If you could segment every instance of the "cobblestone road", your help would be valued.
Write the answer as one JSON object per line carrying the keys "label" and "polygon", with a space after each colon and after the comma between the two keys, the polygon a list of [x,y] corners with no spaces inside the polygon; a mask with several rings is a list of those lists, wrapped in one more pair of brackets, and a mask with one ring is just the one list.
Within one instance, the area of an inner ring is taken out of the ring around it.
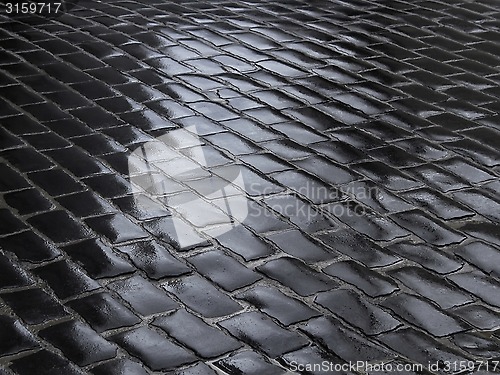
{"label": "cobblestone road", "polygon": [[279,3],[258,0],[84,1],[57,18],[1,16],[0,37],[0,374],[189,375],[238,374],[259,375],[345,373],[361,372],[362,368],[326,371],[299,367],[326,362],[339,365],[357,361],[420,364],[433,373],[500,373],[500,324],[500,151],[500,1],[494,0],[401,1],[397,0],[288,0]]}

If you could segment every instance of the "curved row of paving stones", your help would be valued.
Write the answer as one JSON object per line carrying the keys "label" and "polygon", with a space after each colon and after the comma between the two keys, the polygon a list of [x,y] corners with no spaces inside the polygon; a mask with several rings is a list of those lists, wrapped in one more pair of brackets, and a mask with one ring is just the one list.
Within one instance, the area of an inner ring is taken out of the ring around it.
{"label": "curved row of paving stones", "polygon": [[[215,374],[293,374],[293,363],[306,363],[389,360],[404,363],[500,359],[500,242],[499,159],[500,5],[494,1],[286,1],[283,5],[259,1],[82,1],[71,12],[52,20],[32,18],[1,19],[0,43],[0,374]],[[201,211],[188,231],[201,246],[182,248],[172,235],[169,211],[161,205],[147,211],[136,204],[137,188],[128,180],[130,152],[173,129],[195,125],[205,154],[210,156],[207,176],[217,181],[217,167],[237,163],[245,180],[258,190],[246,192],[250,208],[261,214],[248,216],[240,226],[214,239],[204,227],[212,218]]]}

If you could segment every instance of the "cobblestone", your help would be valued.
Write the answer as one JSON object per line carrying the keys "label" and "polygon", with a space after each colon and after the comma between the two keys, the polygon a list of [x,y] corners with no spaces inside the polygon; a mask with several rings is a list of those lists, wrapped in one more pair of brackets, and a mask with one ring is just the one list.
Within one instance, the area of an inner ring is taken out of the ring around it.
{"label": "cobblestone", "polygon": [[125,260],[118,256],[108,247],[105,244],[98,240],[91,239],[63,247],[63,250],[68,254],[71,259],[83,267],[89,275],[96,279],[116,276],[128,273],[133,272],[134,268]]}
{"label": "cobblestone", "polygon": [[131,326],[139,323],[140,319],[136,316],[109,293],[98,293],[70,301],[67,304],[87,321],[95,331],[100,332],[121,327]]}
{"label": "cobblestone", "polygon": [[399,326],[400,322],[394,318],[388,313],[377,306],[372,304],[363,297],[352,290],[340,289],[338,290],[321,293],[316,296],[315,302],[323,306],[352,325],[359,328],[362,332],[368,335],[374,335],[392,330]]}
{"label": "cobblestone", "polygon": [[242,309],[242,307],[228,296],[219,290],[205,279],[197,275],[192,275],[180,279],[176,279],[169,281],[162,285],[164,289],[173,294],[189,307],[200,314],[206,317],[219,317],[232,314]]}
{"label": "cobblestone", "polygon": [[5,302],[22,320],[28,324],[40,324],[55,319],[67,316],[68,314],[61,304],[47,293],[41,289],[29,289],[3,294],[2,298]]}
{"label": "cobblestone", "polygon": [[379,246],[365,237],[350,229],[343,229],[343,230],[332,232],[328,232],[318,235],[318,238],[327,245],[337,251],[347,255],[369,267],[375,267],[386,266],[397,262],[400,258],[389,253]]}
{"label": "cobblestone", "polygon": [[32,334],[18,321],[8,316],[2,316],[0,319],[1,331],[2,341],[1,339],[0,352],[5,355],[15,354],[19,352],[39,347],[39,345]]}
{"label": "cobblestone", "polygon": [[452,307],[462,305],[469,302],[472,302],[472,298],[465,292],[457,288],[452,284],[448,282],[440,276],[435,275],[420,268],[411,266],[409,267],[404,267],[391,272],[391,276],[396,278],[411,289],[415,291],[423,296],[428,298],[442,307],[446,309]]}
{"label": "cobblestone", "polygon": [[301,321],[306,320],[314,316],[320,315],[320,313],[314,310],[302,302],[284,294],[274,287],[267,287],[257,286],[236,295],[236,298],[244,300],[277,320],[282,324],[286,326]]}
{"label": "cobblestone", "polygon": [[86,325],[78,321],[70,321],[51,326],[40,331],[38,335],[57,347],[72,361],[80,366],[84,366],[102,360],[113,358],[116,353],[116,346],[106,340]]}
{"label": "cobblestone", "polygon": [[[307,296],[336,287],[338,284],[324,275],[315,271],[297,259],[289,257],[283,257],[272,261],[271,261],[257,268],[261,272],[265,274],[269,277],[276,280],[295,291],[297,293],[302,296]],[[294,282],[298,279],[302,281],[299,283]]]}
{"label": "cobblestone", "polygon": [[418,363],[436,363],[439,361],[447,361],[452,363],[456,361],[463,361],[469,358],[461,354],[458,350],[449,347],[422,333],[411,328],[406,328],[401,330],[389,333],[381,337],[381,341],[397,352],[402,354],[414,361]]}
{"label": "cobblestone", "polygon": [[455,333],[464,331],[470,328],[468,325],[440,311],[429,302],[412,295],[403,293],[396,296],[392,296],[384,301],[383,306],[388,307],[404,319],[414,325],[427,331],[436,337],[445,336]]}
{"label": "cobblestone", "polygon": [[216,365],[223,370],[232,373],[238,372],[252,375],[259,375],[257,374],[270,375],[279,373],[280,368],[270,363],[261,355],[253,351],[246,350],[246,351],[237,352],[230,356],[217,362]]}
{"label": "cobblestone", "polygon": [[[499,152],[500,6],[492,0],[380,1],[366,0],[313,2],[288,0],[281,4],[256,0],[105,1],[81,0],[55,17],[0,14],[0,375],[160,374],[185,375],[243,374],[247,375],[320,374],[317,368],[301,371],[296,365],[347,364],[358,361],[425,365],[424,373],[458,373],[444,364],[470,359],[477,375],[480,361],[499,359],[500,317]],[[325,373],[356,374],[375,372],[344,369]],[[429,368],[440,360],[441,368]]]}
{"label": "cobblestone", "polygon": [[144,367],[143,367],[138,363],[134,361],[126,359],[116,359],[95,367],[91,370],[92,374],[97,375],[103,375],[107,374],[112,375],[126,374],[128,373],[140,375],[148,375]]}
{"label": "cobblestone", "polygon": [[140,327],[132,330],[116,334],[112,339],[132,354],[140,359],[149,367],[154,371],[163,370],[169,370],[184,364],[195,362],[196,357],[185,349],[177,345],[150,328]]}
{"label": "cobblestone", "polygon": [[80,375],[85,374],[76,366],[66,359],[57,354],[55,354],[47,350],[42,350],[33,354],[14,360],[11,369],[17,373],[23,375],[27,375],[36,372],[46,375],[49,375],[51,372],[57,374]]}
{"label": "cobblestone", "polygon": [[45,280],[58,297],[63,299],[75,296],[79,294],[100,288],[100,285],[96,281],[92,279],[78,267],[64,260],[61,260],[39,267],[33,270],[33,273]]}
{"label": "cobblestone", "polygon": [[372,297],[376,297],[390,294],[399,289],[396,283],[391,279],[367,268],[353,261],[343,261],[331,265],[324,269],[324,272],[340,279],[361,289],[363,292]]}
{"label": "cobblestone", "polygon": [[356,332],[341,325],[339,321],[331,317],[322,317],[313,319],[303,325],[302,329],[314,340],[319,343],[324,345],[335,354],[342,359],[346,361],[354,361],[359,360],[363,361],[380,360],[387,360],[396,356],[385,349],[379,344],[374,343],[356,333]]}
{"label": "cobblestone", "polygon": [[145,279],[139,276],[133,276],[133,277],[126,279],[115,281],[109,284],[110,289],[114,291],[127,302],[129,303],[134,310],[145,316],[161,312],[169,311],[175,309],[178,305],[170,298],[163,294],[161,290],[157,288]]}
{"label": "cobblestone", "polygon": [[273,358],[283,354],[284,353],[306,345],[309,341],[298,333],[285,330],[272,321],[271,319],[260,313],[254,312],[243,313],[224,321],[218,323],[236,337]]}
{"label": "cobblestone", "polygon": [[[218,357],[225,353],[238,349],[242,345],[230,336],[226,335],[221,331],[204,323],[201,319],[183,310],[178,310],[168,316],[155,319],[153,324],[163,329],[171,336],[195,352],[203,358],[211,358]],[[184,328],[189,326],[189,331]],[[212,344],[216,342],[216,347]]]}

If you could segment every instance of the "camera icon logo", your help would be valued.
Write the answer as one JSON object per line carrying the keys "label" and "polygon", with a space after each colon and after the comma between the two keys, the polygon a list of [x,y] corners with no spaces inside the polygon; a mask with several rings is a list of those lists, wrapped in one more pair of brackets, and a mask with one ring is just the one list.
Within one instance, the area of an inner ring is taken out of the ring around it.
{"label": "camera icon logo", "polygon": [[193,247],[205,241],[204,237],[193,235],[193,229],[214,238],[228,232],[243,222],[248,215],[248,199],[245,192],[245,184],[241,168],[237,165],[226,163],[212,146],[208,145],[200,138],[196,125],[170,131],[163,135],[136,148],[128,157],[129,180],[141,189],[134,191],[134,200],[137,209],[143,212],[153,212],[159,208],[166,209],[170,212],[169,219],[162,222],[169,227],[161,229],[168,233],[175,247],[182,249]]}

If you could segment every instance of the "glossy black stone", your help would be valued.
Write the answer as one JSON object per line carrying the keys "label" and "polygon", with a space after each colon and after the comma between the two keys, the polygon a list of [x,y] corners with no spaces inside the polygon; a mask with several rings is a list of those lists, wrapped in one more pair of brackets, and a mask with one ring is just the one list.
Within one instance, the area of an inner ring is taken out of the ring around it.
{"label": "glossy black stone", "polygon": [[[229,232],[217,236],[217,242],[222,246],[241,256],[247,261],[253,260],[267,256],[275,252],[274,248],[259,237],[255,236],[251,231],[241,226],[238,226]],[[210,236],[210,229],[205,232]],[[219,233],[216,229],[215,233]]]}
{"label": "glossy black stone", "polygon": [[[182,231],[184,238],[182,246],[178,241],[177,236],[177,229],[171,217],[163,217],[165,218],[154,219],[145,223],[144,224],[144,228],[154,235],[157,238],[179,250],[187,250],[195,246],[207,244],[207,240],[200,235],[194,228],[186,224],[182,224]],[[182,223],[179,223],[178,226]]]}
{"label": "glossy black stone", "polygon": [[134,276],[127,279],[118,280],[108,284],[109,288],[116,292],[122,299],[129,303],[133,310],[144,316],[172,310],[178,307],[178,304],[162,291],[145,279],[139,276]]}
{"label": "glossy black stone", "polygon": [[470,190],[466,190],[459,192],[454,193],[453,197],[479,214],[489,219],[494,222],[500,221],[500,202],[496,199],[491,198],[487,195],[475,189]]}
{"label": "glossy black stone", "polygon": [[81,293],[97,289],[101,286],[98,283],[89,277],[77,267],[64,260],[60,260],[37,268],[33,270],[35,274],[45,280],[59,298],[63,299],[77,295]]}
{"label": "glossy black stone", "polygon": [[137,267],[144,271],[151,279],[160,279],[164,277],[177,276],[191,272],[190,268],[172,255],[173,249],[161,245],[157,242],[153,241],[148,241],[144,242],[139,242],[129,245],[116,247],[120,252],[127,254],[134,264]]}
{"label": "glossy black stone", "polygon": [[233,291],[242,287],[254,283],[262,277],[250,269],[242,265],[233,258],[227,255],[223,252],[219,250],[214,250],[199,254],[189,258],[188,261],[195,266],[199,273],[220,286],[224,289],[229,291]]}
{"label": "glossy black stone", "polygon": [[439,164],[445,169],[460,176],[466,180],[471,183],[477,183],[484,182],[496,178],[491,174],[484,170],[475,166],[471,163],[460,157],[453,158],[449,159]]}
{"label": "glossy black stone", "polygon": [[[247,202],[248,214],[242,223],[258,234],[265,235],[265,233],[288,229],[292,226],[285,220],[262,204],[255,201],[249,201]],[[229,211],[226,202],[231,202],[231,197],[224,202],[220,200],[215,203],[224,211],[229,213]],[[240,199],[235,197],[234,199]]]}
{"label": "glossy black stone", "polygon": [[389,272],[389,274],[399,280],[404,284],[421,295],[436,303],[440,306],[445,309],[465,304],[473,301],[472,297],[444,279],[440,276],[435,275],[418,267],[410,266],[394,270]]}
{"label": "glossy black stone", "polygon": [[391,217],[395,222],[413,232],[425,241],[433,245],[442,246],[459,243],[466,238],[459,232],[434,219],[419,209],[392,215]]}
{"label": "glossy black stone", "polygon": [[85,191],[67,195],[57,198],[57,201],[77,217],[83,217],[106,214],[109,213],[116,212],[116,209],[103,199],[96,194],[88,191]]}
{"label": "glossy black stone", "polygon": [[90,370],[93,375],[148,375],[147,370],[142,365],[135,361],[127,359],[115,359],[104,363],[95,367]]}
{"label": "glossy black stone", "polygon": [[354,259],[364,264],[369,267],[377,267],[390,265],[399,261],[399,257],[391,254],[386,251],[378,245],[361,235],[350,229],[343,229],[333,232],[327,232],[317,235],[319,239],[334,250],[349,256]]}
{"label": "glossy black stone", "polygon": [[257,352],[250,350],[244,350],[246,351],[237,352],[225,358],[220,360],[215,363],[217,367],[230,374],[244,373],[250,375],[273,375],[279,373],[283,370],[277,366],[272,364],[262,355]]}
{"label": "glossy black stone", "polygon": [[101,175],[89,177],[83,180],[86,184],[105,198],[110,198],[124,195],[132,193],[132,188],[129,182],[124,178],[118,175],[106,174]]}
{"label": "glossy black stone", "polygon": [[43,189],[48,193],[53,196],[57,196],[83,190],[83,186],[77,182],[74,178],[70,177],[67,173],[59,169],[52,169],[47,171],[35,172],[29,174],[29,178],[36,184]]}
{"label": "glossy black stone", "polygon": [[447,277],[461,288],[477,296],[486,302],[493,306],[498,307],[500,302],[497,298],[500,287],[500,282],[496,279],[492,277],[476,271],[464,273],[456,273]]}
{"label": "glossy black stone", "polygon": [[174,343],[150,328],[143,327],[116,334],[110,338],[136,357],[140,358],[146,365],[155,371],[164,370],[169,370],[184,364],[195,362],[196,357],[185,349]]}
{"label": "glossy black stone", "polygon": [[477,356],[483,358],[495,358],[499,356],[500,352],[498,346],[498,341],[493,338],[484,337],[470,333],[461,333],[463,334],[458,334],[453,337],[453,342],[460,348],[471,355]]}
{"label": "glossy black stone", "polygon": [[463,264],[461,261],[447,252],[428,245],[424,243],[414,243],[406,241],[402,241],[391,245],[386,248],[387,249],[402,257],[410,260],[419,264],[425,268],[440,274],[446,274],[457,270],[461,268]]}
{"label": "glossy black stone", "polygon": [[[0,145],[3,151],[4,150],[9,150],[7,149],[18,147],[23,145],[22,140],[17,137],[16,137],[10,133],[5,129],[2,128],[0,131],[1,139]],[[4,167],[1,168],[5,168],[5,165]]]}
{"label": "glossy black stone", "polygon": [[270,240],[278,246],[281,250],[290,255],[302,260],[307,263],[310,262],[315,262],[332,260],[338,257],[337,253],[330,251],[316,243],[312,241],[303,234],[296,230],[280,232],[268,235],[266,238]]}
{"label": "glossy black stone", "polygon": [[340,190],[345,194],[354,196],[356,201],[362,203],[377,212],[383,214],[388,212],[399,211],[412,208],[413,206],[395,194],[388,191],[377,184],[367,180],[356,181],[340,187]]}
{"label": "glossy black stone", "polygon": [[276,357],[286,352],[305,346],[309,342],[302,336],[295,332],[288,331],[275,324],[271,319],[260,313],[254,312],[247,312],[235,316],[219,323],[223,327],[236,337],[252,346],[258,350],[262,351],[271,357]]}
{"label": "glossy black stone", "polygon": [[122,214],[112,214],[108,215],[85,219],[85,223],[95,231],[100,234],[106,237],[110,242],[114,244],[136,239],[146,238],[148,235],[143,229]]}
{"label": "glossy black stone", "polygon": [[493,166],[497,165],[499,161],[499,157],[498,153],[492,148],[485,146],[481,143],[466,139],[445,143],[444,146],[466,157],[470,157],[476,162],[486,166]]}
{"label": "glossy black stone", "polygon": [[39,347],[39,345],[32,333],[31,333],[18,321],[7,315],[1,315],[0,318],[0,352],[2,356],[15,354],[24,351]]}
{"label": "glossy black stone", "polygon": [[[9,163],[18,169],[22,172],[30,172],[48,169],[54,166],[54,163],[51,161],[40,152],[32,148],[26,147],[3,151],[1,154]],[[8,173],[7,169],[3,166],[4,172]]]}
{"label": "glossy black stone", "polygon": [[81,375],[85,373],[79,369],[79,368],[65,358],[44,349],[24,357],[14,360],[10,368],[20,375],[29,375],[35,373],[46,375]]}
{"label": "glossy black stone", "polygon": [[296,162],[294,164],[314,175],[320,178],[324,181],[332,185],[338,185],[350,182],[354,180],[361,179],[359,175],[338,164],[333,163],[325,158],[317,156],[313,156]]}
{"label": "glossy black stone", "polygon": [[285,326],[305,320],[320,314],[302,302],[295,299],[280,292],[277,288],[271,287],[256,286],[236,295],[236,298],[244,300],[277,320]]}
{"label": "glossy black stone", "polygon": [[54,207],[52,203],[37,190],[33,189],[29,189],[5,194],[4,197],[5,200],[8,205],[17,210],[20,215],[30,214],[43,211],[47,211]]}
{"label": "glossy black stone", "polygon": [[227,295],[221,292],[205,279],[195,275],[185,277],[168,281],[161,286],[166,290],[174,295],[190,308],[196,312],[208,318],[222,316],[232,314],[242,309],[240,305],[234,301]]}
{"label": "glossy black stone", "polygon": [[199,362],[193,366],[189,367],[185,369],[176,371],[174,375],[217,375],[217,373],[210,367],[202,362]]}
{"label": "glossy black stone", "polygon": [[[199,318],[191,314],[184,310],[179,310],[167,316],[156,318],[152,324],[161,328],[171,336],[196,353],[203,358],[210,358],[217,357],[227,352],[235,350],[241,346],[236,340],[216,328],[209,325]],[[217,346],[212,344],[217,342]]]}
{"label": "glossy black stone", "polygon": [[403,149],[414,155],[416,155],[422,159],[430,161],[438,160],[443,158],[449,155],[449,152],[439,145],[435,144],[424,139],[418,138],[409,138],[393,143]]}
{"label": "glossy black stone", "polygon": [[314,301],[320,305],[323,306],[352,325],[359,328],[362,332],[368,335],[375,335],[384,332],[390,331],[401,325],[401,323],[384,310],[368,301],[362,296],[351,290],[340,289],[318,294]]}
{"label": "glossy black stone", "polygon": [[32,231],[25,231],[12,235],[0,238],[0,246],[7,251],[14,253],[20,260],[37,263],[52,259],[61,254],[54,244],[44,239]]}
{"label": "glossy black stone", "polygon": [[301,366],[306,371],[311,374],[318,375],[322,373],[332,373],[352,374],[349,372],[340,372],[334,370],[330,371],[329,368],[336,365],[340,366],[345,362],[335,355],[325,352],[316,345],[312,345],[307,347],[291,352],[285,354],[280,358],[280,362],[284,363],[289,367],[297,367]]}
{"label": "glossy black stone", "polygon": [[306,173],[295,171],[286,171],[273,174],[273,178],[282,185],[292,190],[303,198],[311,201],[316,204],[326,203],[339,200],[339,195],[336,191],[318,179]]}
{"label": "glossy black stone", "polygon": [[[381,373],[368,368],[320,371],[317,365],[327,362],[342,365],[368,360],[370,364],[422,364],[426,369],[402,374],[487,373],[476,361],[497,359],[500,334],[498,288],[500,140],[500,39],[499,4],[491,0],[466,1],[288,1],[282,2],[181,0],[166,3],[131,0],[124,2],[94,2],[91,7],[79,4],[59,17],[22,16],[7,19],[0,26],[0,311],[15,319],[0,331],[0,374],[84,374],[252,375]],[[154,196],[141,183],[164,172],[164,196]],[[445,362],[459,365],[465,359],[475,361],[475,371],[445,371]],[[159,148],[155,155],[130,153],[153,141]],[[178,159],[172,163],[161,155],[164,143]],[[172,168],[185,172],[186,180],[176,181]],[[207,187],[219,193],[215,199],[205,193]],[[241,172],[236,179],[228,176],[227,169]],[[154,174],[134,174],[145,167]],[[293,364],[316,365],[299,370]],[[33,348],[23,344],[29,335]]]}
{"label": "glossy black stone", "polygon": [[268,150],[272,153],[277,155],[284,160],[289,161],[306,157],[311,155],[311,152],[305,147],[301,146],[295,142],[289,141],[270,141],[262,144],[262,148],[263,147]]}
{"label": "glossy black stone", "polygon": [[500,275],[500,270],[498,260],[500,253],[499,249],[481,242],[471,242],[453,249],[454,253],[480,269],[487,274]]}
{"label": "glossy black stone", "polygon": [[453,314],[458,316],[463,320],[476,327],[480,329],[484,329],[488,330],[496,328],[500,325],[500,315],[493,310],[485,306],[477,304],[469,304],[450,311]]}
{"label": "glossy black stone", "polygon": [[290,219],[290,221],[298,226],[307,233],[312,233],[321,230],[335,228],[337,225],[335,221],[321,213],[312,205],[305,201],[292,195],[276,195],[263,200],[265,204],[278,213]]}
{"label": "glossy black stone", "polygon": [[27,228],[26,224],[15,216],[7,209],[0,209],[0,235],[6,235],[15,233]]}
{"label": "glossy black stone", "polygon": [[66,211],[58,210],[54,210],[49,212],[36,215],[28,219],[28,222],[34,227],[44,234],[50,239],[56,243],[60,243],[84,239],[90,237],[90,231],[85,227],[70,216]]}
{"label": "glossy black stone", "polygon": [[353,261],[345,261],[341,262],[335,263],[325,268],[323,272],[336,277],[359,288],[368,295],[372,297],[376,297],[390,294],[399,289],[396,283],[391,279],[367,268],[360,265]]}
{"label": "glossy black stone", "polygon": [[77,321],[68,321],[41,330],[39,334],[43,338],[58,348],[71,360],[79,365],[84,366],[99,361],[115,357],[116,349],[115,345],[108,342],[89,327]]}
{"label": "glossy black stone", "polygon": [[446,336],[467,330],[470,326],[451,316],[438,310],[433,304],[423,299],[406,293],[403,293],[396,296],[392,296],[383,302],[383,306],[389,308],[393,311],[400,317],[416,326],[425,330],[437,337]]}
{"label": "glossy black stone", "polygon": [[94,278],[99,278],[110,277],[124,274],[134,272],[135,268],[124,259],[115,254],[112,249],[105,245],[102,241],[91,239],[66,246],[62,248],[71,258],[74,261],[80,265],[86,270],[88,274]]}
{"label": "glossy black stone", "polygon": [[[404,328],[404,329],[389,333],[381,337],[381,341],[397,352],[409,358],[417,363],[437,363],[437,361],[456,361],[465,360],[469,359],[456,349],[450,348],[434,339],[412,328]],[[432,347],[434,350],[427,350]],[[441,371],[444,368],[440,367]]]}
{"label": "glossy black stone", "polygon": [[100,332],[121,327],[131,326],[140,322],[141,320],[109,293],[98,293],[70,301],[66,304],[74,310],[88,322],[95,331]]}
{"label": "glossy black stone", "polygon": [[44,323],[50,320],[61,318],[67,316],[67,313],[62,305],[55,299],[43,290],[41,289],[26,289],[26,290],[2,294],[2,298],[9,306],[22,320],[28,324],[37,324]]}
{"label": "glossy black stone", "polygon": [[391,220],[361,205],[354,201],[347,200],[337,203],[329,204],[323,207],[332,215],[337,218],[358,232],[367,236],[373,240],[378,241],[391,241],[398,238],[406,237],[411,233],[395,223]]}
{"label": "glossy black stone", "polygon": [[74,175],[80,178],[102,173],[110,171],[104,164],[82,151],[76,147],[69,147],[61,149],[48,151],[45,153],[55,160],[61,165],[69,170]]}
{"label": "glossy black stone", "polygon": [[[282,110],[282,111],[306,126],[319,131],[324,131],[334,127],[338,127],[341,123],[319,110],[313,107],[303,107],[299,108],[289,109]],[[314,97],[308,88],[299,86],[292,89],[295,94],[297,90],[301,96],[305,95],[307,99],[316,102],[320,102],[327,99],[317,94]],[[331,88],[332,82],[326,81],[327,88],[321,88],[327,91],[334,90],[332,91],[337,92],[336,87]],[[312,89],[318,90],[318,87],[312,87]],[[280,88],[284,90],[289,88]],[[283,144],[287,144],[286,140]],[[286,153],[286,150],[282,151]]]}
{"label": "glossy black stone", "polygon": [[[163,206],[144,195],[136,195],[135,197],[127,196],[114,199],[113,203],[117,205],[123,212],[128,214],[139,220],[152,219],[152,218],[170,215],[170,211],[164,208]],[[137,200],[141,202],[141,205],[137,204]]]}
{"label": "glossy black stone", "polygon": [[460,228],[461,230],[470,235],[479,239],[490,243],[497,246],[500,244],[500,235],[497,230],[497,225],[493,223],[487,222],[469,222]]}
{"label": "glossy black stone", "polygon": [[429,189],[418,189],[402,193],[403,197],[416,206],[425,209],[440,218],[445,220],[456,219],[473,216],[474,212],[468,209],[464,206],[445,196],[444,195]]}
{"label": "glossy black stone", "polygon": [[0,253],[0,289],[18,287],[26,286],[34,283],[29,274],[19,267],[17,263],[6,256]]}
{"label": "glossy black stone", "polygon": [[367,361],[376,360],[387,360],[396,356],[379,344],[373,343],[364,338],[354,331],[344,326],[337,320],[331,317],[322,317],[313,319],[301,326],[302,330],[315,341],[325,346],[336,355],[346,361],[355,360],[363,360]]}
{"label": "glossy black stone", "polygon": [[[320,291],[325,291],[337,287],[337,283],[325,275],[318,272],[309,267],[305,264],[298,260],[290,257],[283,257],[278,259],[270,261],[263,265],[258,267],[257,269],[269,277],[278,281],[285,286],[289,287],[301,296],[308,296]],[[295,282],[300,279],[300,283]]]}
{"label": "glossy black stone", "polygon": [[347,139],[341,139],[344,137],[340,136],[340,140],[334,139],[323,142],[315,143],[309,146],[309,147],[326,156],[330,159],[338,162],[343,164],[362,160],[367,156],[359,148],[352,145],[347,142],[346,143]]}
{"label": "glossy black stone", "polygon": [[430,187],[446,193],[446,192],[470,186],[467,183],[463,178],[453,174],[436,165],[429,164],[419,166],[406,169],[407,173],[424,182]]}

